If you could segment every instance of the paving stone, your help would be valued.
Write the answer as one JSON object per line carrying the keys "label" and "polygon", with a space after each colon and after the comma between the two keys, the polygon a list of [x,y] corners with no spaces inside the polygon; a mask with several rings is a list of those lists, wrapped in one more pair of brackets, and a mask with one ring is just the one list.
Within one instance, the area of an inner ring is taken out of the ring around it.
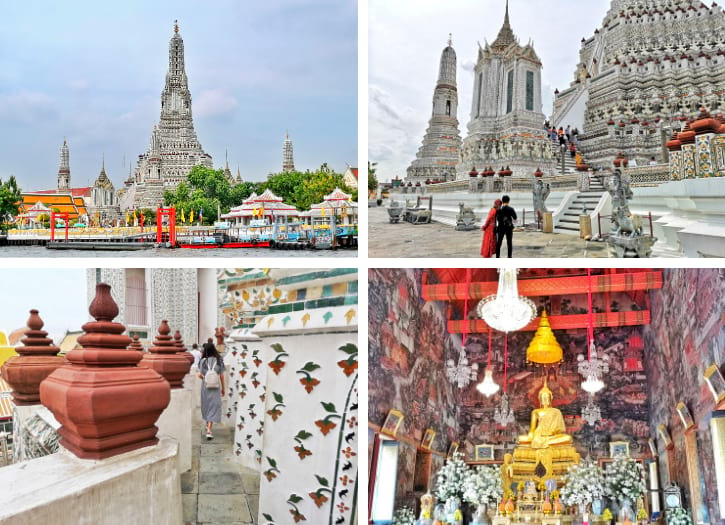
{"label": "paving stone", "polygon": [[238,473],[240,469],[239,465],[233,460],[230,453],[229,457],[205,456],[200,457],[200,465],[199,472],[234,472]]}
{"label": "paving stone", "polygon": [[258,495],[260,487],[260,478],[261,474],[250,469],[243,469],[241,474],[244,491],[245,494],[253,494]]}
{"label": "paving stone", "polygon": [[[398,258],[432,257],[451,258],[455,257],[470,258],[480,258],[480,249],[482,238],[482,231],[457,232],[453,227],[437,223],[426,225],[413,225],[408,223],[390,224],[387,212],[384,207],[368,208],[369,242],[368,256],[373,257]],[[569,258],[590,257],[605,258],[609,256],[606,242],[584,241],[576,235],[558,234],[545,234],[533,231],[515,231],[513,238],[513,258]],[[501,253],[506,254],[505,242]]]}
{"label": "paving stone", "polygon": [[197,519],[197,494],[182,494],[182,514],[184,522],[190,522],[194,523]]}
{"label": "paving stone", "polygon": [[245,496],[241,494],[233,495],[199,494],[198,499],[198,506],[197,519],[202,523],[247,523],[252,522]]}
{"label": "paving stone", "polygon": [[194,494],[199,492],[198,482],[199,472],[192,469],[191,471],[187,472],[181,474],[181,490],[182,494],[189,494],[194,493]]}
{"label": "paving stone", "polygon": [[242,478],[240,474],[235,472],[201,472],[199,475],[199,487],[198,492],[201,494],[239,494],[243,493]]}
{"label": "paving stone", "polygon": [[224,456],[229,455],[230,451],[230,443],[215,443],[213,444],[206,444],[200,447],[200,452],[201,456],[205,457],[210,456],[216,456],[220,457]]}

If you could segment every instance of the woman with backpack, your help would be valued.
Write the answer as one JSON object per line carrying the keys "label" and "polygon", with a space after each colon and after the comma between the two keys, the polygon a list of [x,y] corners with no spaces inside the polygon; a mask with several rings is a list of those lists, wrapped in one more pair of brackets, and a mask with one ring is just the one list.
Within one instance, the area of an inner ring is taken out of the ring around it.
{"label": "woman with backpack", "polygon": [[201,406],[202,418],[206,424],[206,438],[209,440],[213,439],[212,428],[213,423],[221,423],[221,400],[224,395],[225,386],[224,383],[224,363],[219,353],[213,343],[208,343],[204,345],[203,353],[199,365],[199,372],[198,377],[202,379],[201,394]]}

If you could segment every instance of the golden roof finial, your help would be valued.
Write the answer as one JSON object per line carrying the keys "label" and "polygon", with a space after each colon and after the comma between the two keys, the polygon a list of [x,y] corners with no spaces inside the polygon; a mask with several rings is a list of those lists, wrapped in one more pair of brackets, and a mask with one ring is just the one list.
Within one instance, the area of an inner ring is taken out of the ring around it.
{"label": "golden roof finial", "polygon": [[174,32],[178,34],[179,31],[178,20],[175,20],[174,23]]}

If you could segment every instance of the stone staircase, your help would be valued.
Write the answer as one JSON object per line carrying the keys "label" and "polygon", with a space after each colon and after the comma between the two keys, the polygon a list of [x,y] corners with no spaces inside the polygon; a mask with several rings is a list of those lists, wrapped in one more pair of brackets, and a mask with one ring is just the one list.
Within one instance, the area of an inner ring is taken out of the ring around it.
{"label": "stone staircase", "polygon": [[558,140],[556,141],[550,141],[553,158],[555,161],[557,173],[563,174],[576,172],[576,163],[575,158],[572,158],[569,152],[568,147],[564,155],[564,168],[562,172],[561,149]]}
{"label": "stone staircase", "polygon": [[[606,190],[598,177],[594,177],[591,181],[589,190],[584,192],[580,192],[563,212],[561,218],[556,226],[555,231],[560,233],[579,235],[579,217],[583,214],[586,208],[588,214],[591,214],[597,206]],[[592,228],[596,232],[596,227],[593,223]]]}

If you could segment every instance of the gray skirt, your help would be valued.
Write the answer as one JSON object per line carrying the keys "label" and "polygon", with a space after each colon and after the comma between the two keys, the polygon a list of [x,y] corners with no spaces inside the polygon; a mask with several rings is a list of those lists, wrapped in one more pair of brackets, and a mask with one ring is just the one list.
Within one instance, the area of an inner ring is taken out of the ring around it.
{"label": "gray skirt", "polygon": [[[221,409],[222,405],[221,394],[221,388],[215,389],[207,389],[204,381],[202,378],[201,395],[201,409],[202,419],[206,422],[221,423]],[[200,371],[203,378],[207,371],[208,367],[205,359],[200,362]],[[218,360],[215,369],[221,375],[224,369],[223,363]]]}

